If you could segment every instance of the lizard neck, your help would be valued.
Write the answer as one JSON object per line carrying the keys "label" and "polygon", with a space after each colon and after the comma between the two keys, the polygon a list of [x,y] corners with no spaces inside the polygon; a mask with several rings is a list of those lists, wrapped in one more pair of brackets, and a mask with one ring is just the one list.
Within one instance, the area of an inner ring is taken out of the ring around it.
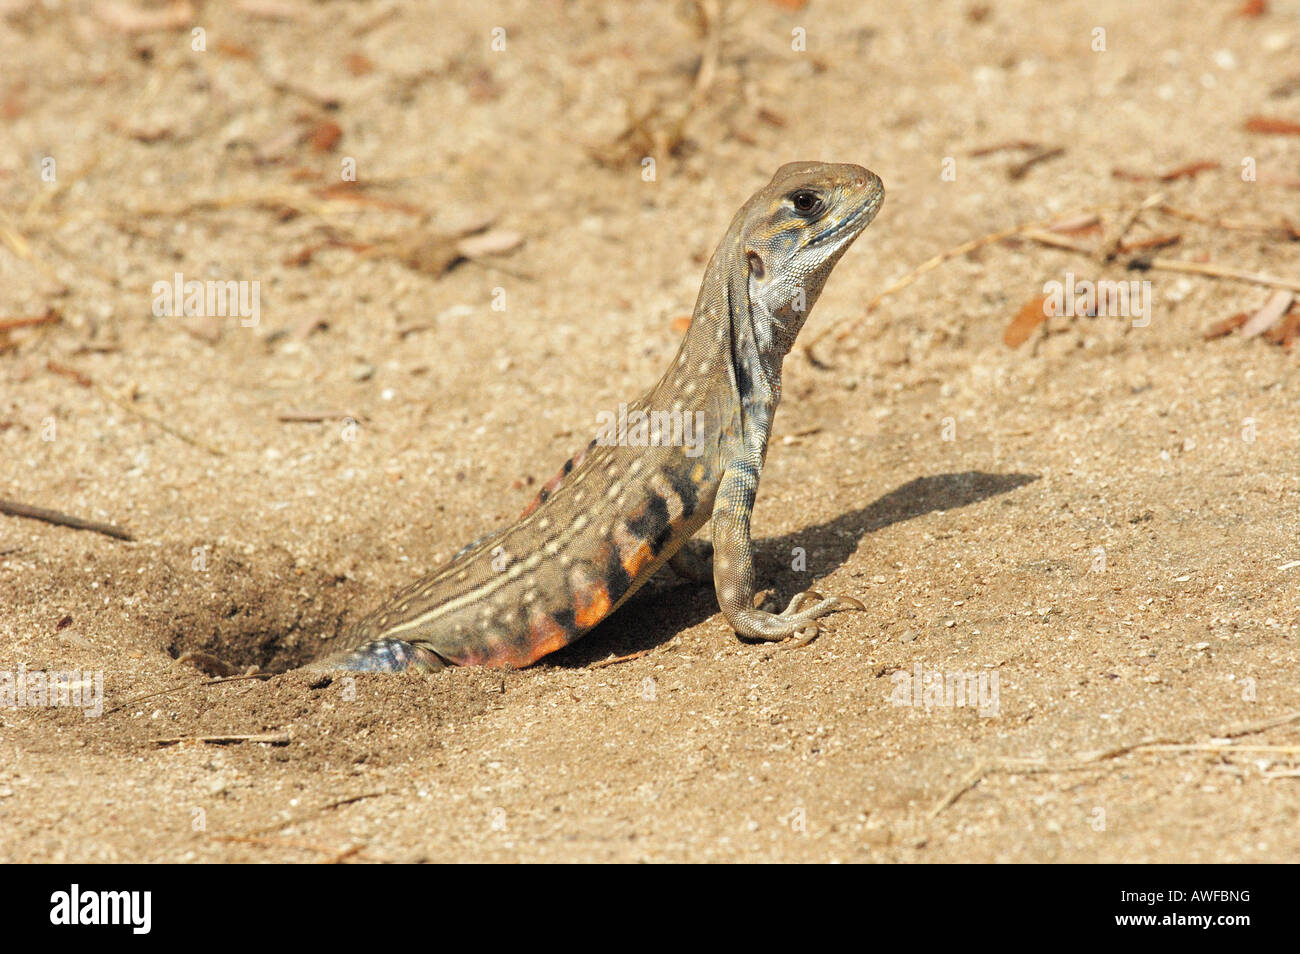
{"label": "lizard neck", "polygon": [[734,224],[711,258],[683,347],[689,355],[714,355],[718,364],[717,387],[731,418],[730,428],[749,450],[764,456],[771,423],[781,396],[781,371],[784,358],[794,340],[794,335],[773,335],[773,324],[754,314],[746,263],[739,230]]}

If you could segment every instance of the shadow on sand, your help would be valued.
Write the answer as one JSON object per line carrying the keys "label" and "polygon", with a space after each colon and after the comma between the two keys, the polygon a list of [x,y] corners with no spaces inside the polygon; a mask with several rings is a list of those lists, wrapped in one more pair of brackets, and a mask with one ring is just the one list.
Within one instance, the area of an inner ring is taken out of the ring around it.
{"label": "shadow on sand", "polygon": [[[964,507],[1016,489],[1040,478],[1026,474],[997,474],[971,471],[915,478],[866,506],[848,511],[831,520],[786,535],[756,541],[759,588],[775,588],[780,606],[812,580],[819,582],[841,566],[857,548],[864,536],[888,526],[933,512]],[[653,648],[719,612],[712,585],[677,580],[667,568],[630,601],[579,642],[547,658],[540,665],[582,667],[609,656],[633,653]],[[809,574],[790,570],[790,555],[795,546],[806,549]]]}

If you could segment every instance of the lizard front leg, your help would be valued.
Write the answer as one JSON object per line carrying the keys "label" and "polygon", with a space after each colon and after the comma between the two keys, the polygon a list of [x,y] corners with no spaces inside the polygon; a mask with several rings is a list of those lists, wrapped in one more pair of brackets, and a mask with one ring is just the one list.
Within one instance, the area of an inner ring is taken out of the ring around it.
{"label": "lizard front leg", "polygon": [[783,612],[776,614],[753,608],[755,591],[754,551],[750,529],[750,519],[757,490],[760,465],[743,457],[727,467],[719,486],[712,515],[714,552],[713,563],[714,584],[720,608],[738,635],[758,640],[778,641],[810,628],[815,634],[818,618],[841,610],[865,610],[863,603],[848,597],[825,597],[813,591],[798,593]]}

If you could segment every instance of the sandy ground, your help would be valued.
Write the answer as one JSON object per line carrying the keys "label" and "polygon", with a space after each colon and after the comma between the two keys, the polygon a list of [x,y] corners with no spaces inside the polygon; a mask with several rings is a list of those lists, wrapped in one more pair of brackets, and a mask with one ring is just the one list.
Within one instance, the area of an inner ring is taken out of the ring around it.
{"label": "sandy ground", "polygon": [[[1274,0],[1262,17],[1237,16],[1234,2],[753,2],[712,17],[713,5],[573,2],[261,2],[157,6],[0,2],[0,318],[60,316],[0,338],[0,496],[127,527],[135,541],[0,515],[0,669],[102,673],[103,714],[56,706],[0,708],[0,859],[56,861],[580,860],[617,861],[1286,861],[1300,850],[1300,724],[1279,719],[1299,709],[1300,352],[1239,334],[1203,341],[1215,321],[1260,308],[1273,291],[1249,282],[1126,267],[1138,248],[1112,261],[1019,238],[952,257],[868,311],[869,300],[932,256],[1004,228],[1100,208],[1100,226],[1062,235],[1096,249],[1152,194],[1204,223],[1149,208],[1126,237],[1181,236],[1156,256],[1298,279],[1300,242],[1220,224],[1300,222],[1300,136],[1247,129],[1252,115],[1300,123],[1300,3]],[[734,210],[786,160],[857,161],[882,176],[889,196],[876,222],[839,265],[794,355],[755,514],[762,579],[779,601],[806,586],[859,596],[870,612],[830,617],[819,639],[799,650],[742,644],[726,626],[710,588],[663,576],[584,641],[525,671],[317,680],[294,670],[343,625],[517,511],[594,428],[595,415],[651,385],[673,354],[704,267]],[[1150,281],[1151,317],[1053,318],[1015,349],[1002,336],[1018,309],[1065,277]],[[184,279],[259,282],[259,321],[155,316],[154,282]],[[903,693],[903,677],[969,677],[986,691],[986,709]],[[449,268],[457,230],[486,227],[484,247]],[[275,677],[211,684],[212,658]],[[1063,151],[1010,174],[1034,149],[979,150],[1023,140]],[[157,740],[231,734],[282,736],[278,744]],[[1202,160],[1220,165],[1161,183],[1152,178]]]}

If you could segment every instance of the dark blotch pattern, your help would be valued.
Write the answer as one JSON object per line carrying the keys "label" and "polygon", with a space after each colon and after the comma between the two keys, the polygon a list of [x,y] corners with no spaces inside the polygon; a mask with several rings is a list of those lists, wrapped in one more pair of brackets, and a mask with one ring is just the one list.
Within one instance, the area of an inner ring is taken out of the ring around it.
{"label": "dark blotch pattern", "polygon": [[656,556],[660,553],[672,533],[665,499],[658,494],[650,493],[641,512],[628,520],[628,528],[634,536],[647,542]]}
{"label": "dark blotch pattern", "polygon": [[672,487],[682,501],[683,510],[682,519],[688,519],[697,511],[699,504],[699,493],[700,489],[691,478],[689,472],[670,469],[666,473]]}
{"label": "dark blotch pattern", "polygon": [[623,565],[617,548],[611,544],[606,547],[603,573],[611,603],[617,603],[627,592],[632,582]]}

